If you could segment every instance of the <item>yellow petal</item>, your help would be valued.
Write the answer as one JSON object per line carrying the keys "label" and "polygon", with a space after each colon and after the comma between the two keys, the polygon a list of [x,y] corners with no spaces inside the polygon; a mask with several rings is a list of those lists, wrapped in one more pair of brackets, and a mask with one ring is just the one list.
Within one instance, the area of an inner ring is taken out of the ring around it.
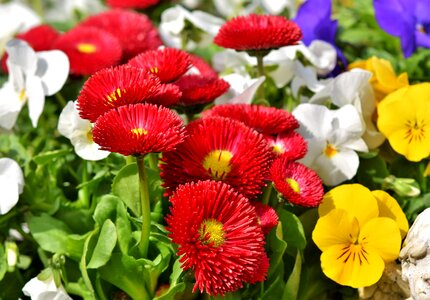
{"label": "yellow petal", "polygon": [[[405,80],[404,76],[399,80],[394,71],[390,62],[386,60],[374,57],[371,58],[374,71],[374,75],[376,79],[375,89],[383,93],[387,94],[404,86]],[[407,80],[406,83],[407,86]]]}
{"label": "yellow petal", "polygon": [[[339,284],[350,286],[354,288],[369,286],[377,282],[381,278],[385,265],[383,260],[375,251],[370,249],[369,251],[363,252],[360,245],[335,245],[323,252],[321,256],[321,266],[325,275]],[[350,251],[346,253],[345,251]]]}
{"label": "yellow petal", "polygon": [[358,60],[360,61],[356,61],[348,65],[348,70],[351,70],[355,68],[358,68],[371,71],[367,67],[367,61],[363,60]]}
{"label": "yellow petal", "polygon": [[426,133],[424,138],[420,139],[414,139],[404,138],[408,136],[408,130],[406,127],[391,134],[387,136],[390,144],[395,151],[403,155],[410,161],[418,162],[430,155],[430,126],[425,126],[424,129]]}
{"label": "yellow petal", "polygon": [[402,240],[405,237],[409,229],[408,221],[403,211],[396,200],[384,191],[380,190],[371,191],[378,203],[379,213],[379,217],[387,217],[393,219],[397,224],[400,230]]}
{"label": "yellow petal", "polygon": [[359,232],[359,227],[357,219],[352,215],[344,210],[340,209],[333,209],[331,212],[324,216],[319,218],[312,234],[313,240],[320,250],[324,251],[334,245],[350,244],[357,241]]}
{"label": "yellow petal", "polygon": [[318,210],[320,217],[325,215],[335,208],[342,209],[348,212],[357,218],[359,225],[361,226],[369,220],[378,216],[379,212],[377,202],[369,189],[359,184],[344,184],[333,189],[326,193]]}
{"label": "yellow petal", "polygon": [[386,262],[392,261],[398,258],[401,245],[401,237],[399,228],[396,222],[392,219],[384,217],[385,218],[375,218],[366,223],[360,230],[359,241],[366,251],[374,251]]}

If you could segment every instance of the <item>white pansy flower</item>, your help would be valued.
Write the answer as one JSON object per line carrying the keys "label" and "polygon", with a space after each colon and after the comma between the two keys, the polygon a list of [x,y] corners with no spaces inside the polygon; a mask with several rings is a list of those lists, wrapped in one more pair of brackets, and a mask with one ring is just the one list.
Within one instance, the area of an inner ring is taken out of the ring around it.
{"label": "white pansy flower", "polygon": [[102,3],[102,1],[86,0],[64,0],[60,1],[54,0],[44,0],[44,3],[46,3],[46,7],[44,10],[44,18],[48,21],[55,22],[74,19],[78,16],[77,11],[81,15],[92,15],[97,14],[107,9]]}
{"label": "white pansy flower", "polygon": [[210,44],[221,26],[225,21],[202,11],[195,10],[190,12],[181,6],[177,5],[164,11],[161,16],[161,22],[159,27],[159,31],[162,39],[167,46],[177,48],[182,48],[184,42],[185,44],[183,31],[187,29],[186,26],[189,23],[198,30],[202,31],[198,38],[199,42],[187,39],[186,50],[191,50],[199,46]]}
{"label": "white pansy flower", "polygon": [[246,0],[214,0],[213,2],[215,7],[219,14],[225,17],[230,18],[239,15],[245,15],[256,12],[262,9],[265,13],[275,15],[281,14],[284,10],[288,9],[291,18],[296,14],[297,6],[296,0],[254,0],[250,1]]}
{"label": "white pansy flower", "polygon": [[230,86],[229,90],[224,94],[216,99],[215,102],[216,105],[225,104],[238,104],[240,103],[251,104],[251,103],[256,92],[265,79],[265,76],[253,79],[248,75],[243,76],[243,75],[233,73],[233,74],[226,75],[220,77],[228,82]]}
{"label": "white pansy flower", "polygon": [[67,57],[63,52],[58,50],[35,52],[25,41],[14,39],[7,43],[7,51],[9,56],[6,63],[9,71],[9,79],[0,90],[0,127],[8,130],[12,128],[23,105],[28,101],[29,109],[29,115],[33,126],[36,127],[39,118],[43,110],[45,100],[45,96],[53,95],[61,89],[67,79],[69,71],[69,61]]}
{"label": "white pansy flower", "polygon": [[41,280],[37,277],[32,278],[29,282],[28,281],[22,289],[24,295],[29,296],[33,300],[73,300],[66,292],[62,286],[57,287],[54,280],[52,273],[49,277],[44,280]]}
{"label": "white pansy flower", "polygon": [[309,101],[311,103],[322,103],[329,101],[339,107],[349,104],[354,105],[361,115],[363,123],[365,124],[366,129],[363,135],[363,138],[370,149],[374,149],[381,145],[385,139],[385,138],[377,129],[372,119],[376,108],[376,102],[371,85],[368,83],[372,75],[370,72],[359,69],[355,69],[351,71],[342,73],[327,83],[325,87],[317,92]]}
{"label": "white pansy flower", "polygon": [[9,212],[16,204],[18,202],[19,196],[23,191],[24,183],[24,178],[23,173],[17,162],[12,159],[8,158],[0,158],[0,189],[1,193],[0,210],[0,215],[3,215]]}
{"label": "white pansy flower", "polygon": [[316,171],[326,185],[336,185],[355,176],[359,165],[359,157],[355,151],[368,152],[367,146],[361,137],[363,133],[364,129],[360,116],[355,107],[349,104],[344,106],[337,110],[330,110],[326,107],[322,105],[310,104],[302,104],[294,109],[293,114],[300,124],[298,131],[308,142],[308,152],[301,162]]}
{"label": "white pansy flower", "polygon": [[59,116],[58,129],[60,133],[71,141],[77,155],[86,160],[93,160],[91,161],[100,160],[105,158],[111,153],[108,151],[99,150],[99,146],[92,140],[92,131],[93,125],[88,120],[80,118],[76,105],[73,101],[69,101]]}
{"label": "white pansy flower", "polygon": [[2,56],[5,50],[6,43],[11,39],[12,39],[15,34],[26,31],[31,28],[41,23],[40,19],[36,13],[26,6],[20,3],[12,2],[4,4],[0,4],[0,57]]}

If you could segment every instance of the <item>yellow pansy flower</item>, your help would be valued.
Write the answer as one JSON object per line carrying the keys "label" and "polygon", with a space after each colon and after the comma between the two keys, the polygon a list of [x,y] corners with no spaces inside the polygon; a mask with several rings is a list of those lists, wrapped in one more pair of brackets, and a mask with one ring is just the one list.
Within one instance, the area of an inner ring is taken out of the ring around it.
{"label": "yellow pansy flower", "polygon": [[377,125],[379,129],[387,138],[395,151],[403,155],[410,161],[419,161],[429,156],[430,152],[430,83],[423,83],[412,85],[398,90],[388,95],[378,106],[378,118]]}
{"label": "yellow pansy flower", "polygon": [[348,184],[336,187],[326,194],[322,203],[319,208],[319,218],[312,235],[313,240],[318,247],[322,251],[321,260],[322,269],[325,275],[340,284],[350,286],[355,288],[369,286],[377,282],[382,275],[386,263],[393,261],[398,257],[401,245],[401,240],[408,230],[408,222],[397,201],[384,191],[371,191],[359,184]]}
{"label": "yellow pansy flower", "polygon": [[369,59],[355,62],[349,65],[349,69],[358,68],[364,69],[369,71],[373,74],[369,81],[372,86],[375,93],[375,97],[377,102],[379,102],[388,94],[398,89],[409,85],[407,73],[403,73],[398,76],[395,73],[391,64],[388,60],[382,59],[374,56]]}

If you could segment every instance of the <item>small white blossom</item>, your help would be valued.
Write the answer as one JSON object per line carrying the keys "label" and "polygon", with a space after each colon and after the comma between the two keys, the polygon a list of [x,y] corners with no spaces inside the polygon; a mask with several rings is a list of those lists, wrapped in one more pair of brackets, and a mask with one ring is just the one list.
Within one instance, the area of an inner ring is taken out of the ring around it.
{"label": "small white blossom", "polygon": [[23,173],[17,162],[9,158],[0,158],[0,189],[1,193],[0,208],[0,215],[3,215],[9,212],[16,204],[18,202],[19,196],[23,191],[24,183],[24,178]]}

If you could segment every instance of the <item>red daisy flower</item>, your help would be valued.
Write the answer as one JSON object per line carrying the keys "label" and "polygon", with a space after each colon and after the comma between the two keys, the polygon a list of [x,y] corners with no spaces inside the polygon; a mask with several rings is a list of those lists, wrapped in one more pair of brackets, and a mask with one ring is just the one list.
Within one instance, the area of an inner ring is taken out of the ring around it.
{"label": "red daisy flower", "polygon": [[197,75],[203,76],[204,77],[217,78],[218,76],[217,72],[213,69],[211,65],[207,63],[204,59],[198,56],[191,54],[189,54],[190,60],[191,60],[191,64],[196,70]]}
{"label": "red daisy flower", "polygon": [[117,107],[129,104],[133,104],[140,103],[145,101],[150,102],[153,97],[158,102],[157,96],[160,88],[160,82],[157,77],[142,70],[124,65],[116,67],[104,69],[96,73],[85,82],[77,100],[80,116],[85,119],[95,122],[97,118],[111,109]]}
{"label": "red daisy flower", "polygon": [[[80,26],[90,26],[105,30],[109,32],[119,40],[123,50],[123,62],[134,56],[148,50],[156,49],[163,44],[157,30],[147,16],[133,11],[117,9],[114,9],[89,17],[82,22]],[[128,1],[118,1],[125,4]]]}
{"label": "red daisy flower", "polygon": [[128,64],[135,67],[141,68],[158,76],[163,83],[167,83],[175,81],[180,77],[187,72],[187,70],[191,67],[191,63],[189,54],[181,50],[173,48],[163,48],[161,49],[144,52],[130,60]]}
{"label": "red daisy flower", "polygon": [[227,182],[245,196],[249,198],[253,198],[260,193],[265,185],[264,179],[268,176],[268,168],[271,152],[263,136],[239,122],[224,118],[208,118],[191,122],[187,127],[188,136],[176,151],[163,154],[161,168],[161,176],[164,181],[163,185],[166,189],[166,195],[170,195],[180,184],[198,180],[213,179]]}
{"label": "red daisy flower", "polygon": [[324,193],[322,182],[321,180],[315,172],[301,163],[291,161],[286,157],[281,157],[273,162],[271,169],[271,176],[276,190],[281,193],[286,200],[293,204],[308,207],[316,207],[321,203]]}
{"label": "red daisy flower", "polygon": [[71,73],[79,75],[90,75],[104,68],[116,65],[120,61],[122,54],[122,49],[120,45],[119,40],[108,32],[94,27],[82,27],[80,26],[73,29],[58,38],[54,44],[53,48],[61,50],[66,53],[70,61],[70,65]]}
{"label": "red daisy flower", "polygon": [[146,101],[155,104],[162,105],[168,107],[177,104],[182,95],[182,93],[179,88],[179,87],[173,84],[160,84],[160,86],[157,90],[157,94]]}
{"label": "red daisy flower", "polygon": [[174,150],[176,146],[183,140],[185,132],[181,118],[176,113],[169,109],[161,106],[159,106],[147,103],[143,104],[139,104],[122,106],[111,110],[97,119],[93,129],[93,136],[94,142],[100,145],[100,149],[127,155],[142,156],[149,153],[169,151]]}
{"label": "red daisy flower", "polygon": [[230,85],[224,80],[220,78],[215,77],[206,77],[199,75],[187,75],[183,76],[178,80],[174,83],[178,86],[182,93],[182,96],[178,104],[182,106],[192,106],[202,104],[207,104],[214,101],[218,97],[225,93],[229,88]]}
{"label": "red daisy flower", "polygon": [[107,0],[107,5],[117,8],[127,8],[144,9],[154,5],[158,4],[159,0]]}
{"label": "red daisy flower", "polygon": [[[53,49],[52,47],[55,41],[60,35],[59,31],[48,25],[44,24],[33,27],[27,31],[23,33],[18,34],[15,38],[26,41],[36,52],[41,51],[45,51]],[[6,73],[8,72],[6,62],[8,56],[6,52],[1,59],[0,63],[4,72]]]}
{"label": "red daisy flower", "polygon": [[254,284],[258,282],[262,282],[266,280],[267,273],[270,266],[270,261],[265,252],[264,255],[260,257],[260,261],[258,263],[258,267],[256,271],[248,275],[247,279],[245,280],[247,283]]}
{"label": "red daisy flower", "polygon": [[302,39],[302,32],[298,25],[282,16],[262,15],[251,14],[246,16],[238,16],[226,22],[220,29],[214,40],[214,43],[225,48],[229,48],[241,51],[266,50],[276,49],[284,46],[295,45]]}
{"label": "red daisy flower", "polygon": [[[195,278],[194,292],[198,289],[211,295],[216,295],[234,291],[240,288],[252,279],[259,279],[267,274],[267,268],[260,263],[266,257],[264,250],[264,236],[258,223],[255,211],[247,199],[233,190],[229,185],[219,182],[209,180],[180,186],[170,199],[171,204],[170,213],[166,218],[167,227],[173,242],[179,245],[178,254],[184,270],[194,270]],[[263,271],[263,276],[255,273]]]}
{"label": "red daisy flower", "polygon": [[275,137],[270,136],[266,136],[269,146],[271,146],[274,153],[278,156],[286,156],[290,160],[297,160],[302,158],[306,155],[307,151],[307,143],[303,137],[298,133],[292,130],[280,134]]}
{"label": "red daisy flower", "polygon": [[275,210],[271,207],[269,205],[265,205],[260,202],[253,202],[252,204],[255,208],[259,223],[261,227],[264,234],[265,235],[267,235],[273,227],[274,228],[278,223],[278,217]]}
{"label": "red daisy flower", "polygon": [[241,104],[227,104],[215,106],[211,109],[204,112],[202,116],[207,117],[219,116],[234,119],[242,122],[246,125],[266,135],[275,135],[295,129],[299,127],[299,123],[292,114],[285,110],[272,107],[268,107],[259,105]]}

